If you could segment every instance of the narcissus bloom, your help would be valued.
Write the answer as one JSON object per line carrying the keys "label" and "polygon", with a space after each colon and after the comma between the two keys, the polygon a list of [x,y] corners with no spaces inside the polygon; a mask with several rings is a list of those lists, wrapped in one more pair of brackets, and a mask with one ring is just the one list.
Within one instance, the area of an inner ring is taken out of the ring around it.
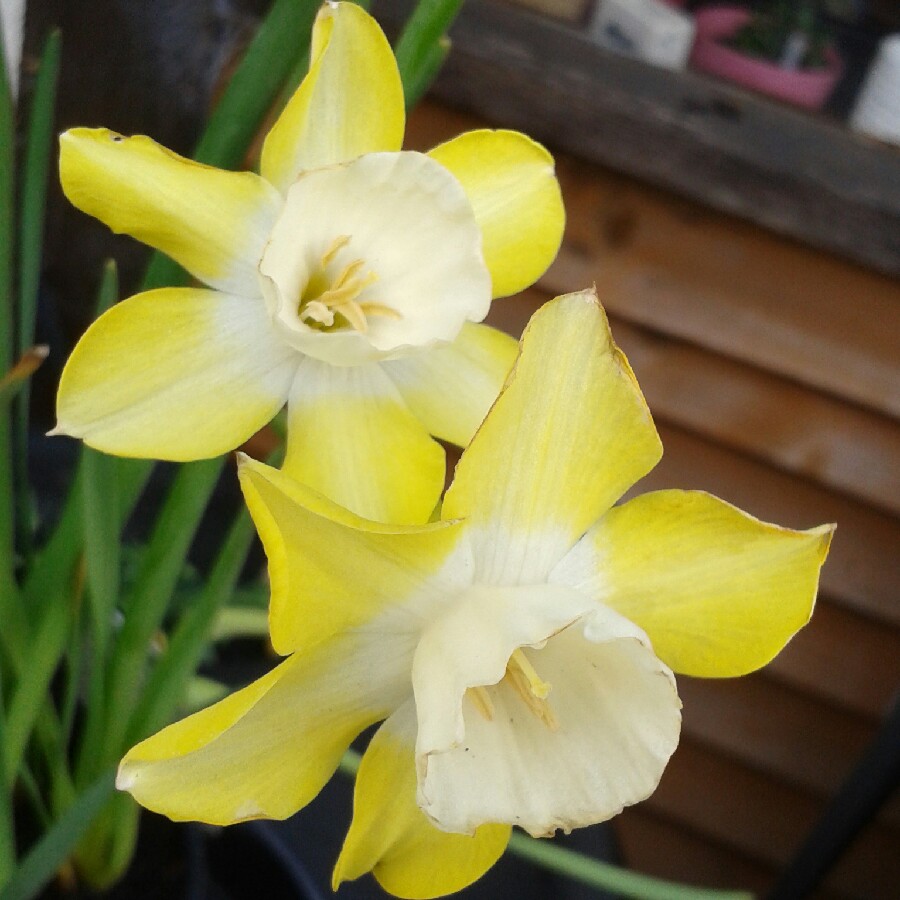
{"label": "narcissus bloom", "polygon": [[516,355],[514,340],[481,324],[492,300],[530,285],[553,260],[561,240],[564,214],[551,156],[523,134],[507,131],[471,131],[424,154],[401,151],[405,118],[402,85],[390,47],[374,19],[353,3],[328,3],[314,23],[309,73],[265,139],[259,174],[221,171],[178,157],[144,136],[126,138],[103,129],[75,129],[62,135],[60,169],[64,193],[78,208],[172,256],[208,288],[172,288],[141,293],[115,306],[91,327],[76,348],[61,378],[57,430],[112,454],[186,460],[214,456],[237,447],[287,403],[289,416],[286,471],[364,516],[386,521],[424,521],[433,510],[444,482],[444,451],[429,435],[466,445],[495,397]]}
{"label": "narcissus bloom", "polygon": [[431,897],[459,889],[479,877],[504,851],[512,824],[538,836],[602,821],[652,793],[679,738],[680,706],[672,671],[711,677],[742,675],[767,663],[809,618],[832,527],[793,531],[764,523],[703,492],[661,491],[612,505],[660,459],[660,441],[628,363],[614,344],[593,292],[553,300],[532,318],[511,378],[459,463],[439,523],[405,528],[375,524],[350,514],[278,471],[247,459],[240,468],[243,490],[269,556],[271,583],[270,631],[274,647],[289,657],[261,680],[134,747],[121,763],[118,784],[144,805],[172,817],[224,824],[254,817],[285,818],[311,800],[330,777],[349,742],[367,726],[383,720],[363,757],[356,784],[353,821],[335,870],[334,885],[371,871],[387,890],[404,897]]}

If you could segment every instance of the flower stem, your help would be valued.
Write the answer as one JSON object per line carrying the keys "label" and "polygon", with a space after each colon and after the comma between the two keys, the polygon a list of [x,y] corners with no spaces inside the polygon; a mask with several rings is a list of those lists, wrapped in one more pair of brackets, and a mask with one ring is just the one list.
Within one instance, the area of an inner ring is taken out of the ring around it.
{"label": "flower stem", "polygon": [[560,846],[548,840],[532,838],[520,832],[513,832],[508,848],[511,852],[544,868],[556,872],[590,886],[612,892],[618,896],[640,900],[752,900],[752,894],[742,891],[712,889],[673,883],[631,871]]}

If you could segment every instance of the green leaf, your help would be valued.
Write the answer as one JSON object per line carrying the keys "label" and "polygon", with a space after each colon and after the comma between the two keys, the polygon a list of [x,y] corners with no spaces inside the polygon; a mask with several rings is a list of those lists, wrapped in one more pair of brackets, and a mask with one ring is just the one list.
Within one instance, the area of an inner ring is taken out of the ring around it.
{"label": "green leaf", "polygon": [[[33,346],[38,292],[41,268],[45,209],[51,149],[54,135],[54,111],[60,61],[61,42],[59,31],[52,31],[45,42],[32,97],[22,174],[21,217],[19,229],[19,294],[16,355],[23,355]],[[25,382],[15,404],[14,453],[15,479],[20,488],[15,497],[15,519],[21,554],[28,561],[32,553],[32,505],[30,493],[25,487],[28,483],[27,451],[30,386]]]}
{"label": "green leaf", "polygon": [[[11,369],[14,353],[15,316],[13,293],[13,256],[16,239],[16,228],[14,216],[15,174],[15,110],[9,84],[3,51],[2,28],[0,28],[0,375],[4,375]],[[14,484],[12,462],[12,436],[8,406],[0,404],[0,621],[6,623],[10,609],[18,603],[18,592],[14,590],[15,565],[14,560]]]}
{"label": "green leaf", "polygon": [[407,22],[397,42],[395,52],[408,107],[412,106],[436,74],[442,62],[440,46],[441,41],[461,8],[463,0],[420,0]]}
{"label": "green leaf", "polygon": [[195,670],[208,644],[216,615],[232,594],[253,539],[255,532],[247,510],[243,507],[237,515],[218,554],[203,591],[192,606],[181,617],[170,638],[166,649],[148,679],[128,727],[125,743],[129,745],[142,739],[169,722],[183,696],[188,679]]}
{"label": "green leaf", "polygon": [[185,464],[179,468],[162,509],[158,516],[137,577],[127,601],[127,613],[115,644],[107,678],[106,706],[100,746],[85,744],[82,753],[88,767],[115,759],[121,754],[130,714],[140,698],[151,642],[162,623],[186,559],[191,542],[224,464],[224,457]]}
{"label": "green leaf", "polygon": [[11,879],[0,892],[0,900],[27,900],[36,896],[68,858],[72,850],[113,793],[114,783],[114,771],[108,771],[102,775],[85,791],[80,794],[75,802],[33,848],[15,870]]}

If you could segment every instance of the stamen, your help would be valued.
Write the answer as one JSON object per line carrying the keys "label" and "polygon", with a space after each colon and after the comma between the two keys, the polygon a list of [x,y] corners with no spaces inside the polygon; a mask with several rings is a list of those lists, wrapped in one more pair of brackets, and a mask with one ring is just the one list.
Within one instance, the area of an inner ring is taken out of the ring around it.
{"label": "stamen", "polygon": [[380,315],[395,320],[400,320],[402,317],[398,311],[386,305],[375,302],[363,302],[357,304],[362,311],[367,315]]}
{"label": "stamen", "polygon": [[350,300],[334,307],[335,311],[343,315],[354,329],[361,333],[366,333],[368,329],[368,323],[364,312],[355,301]]}
{"label": "stamen", "polygon": [[[339,314],[356,331],[363,333],[368,331],[368,315],[378,315],[393,319],[401,319],[401,313],[381,303],[364,301],[360,303],[356,300],[366,288],[378,280],[377,274],[373,272],[362,275],[365,264],[364,259],[357,259],[346,265],[335,278],[331,278],[323,271],[314,274],[307,286],[307,290],[301,298],[298,312],[300,320],[327,330],[336,327],[335,314]],[[334,239],[320,259],[322,271],[334,261],[338,253],[351,242],[350,235],[340,235]],[[316,285],[315,290],[310,290],[310,285]]]}
{"label": "stamen", "polygon": [[525,679],[531,693],[537,698],[546,699],[552,687],[541,679],[534,668],[521,649],[517,649],[513,652],[508,663],[508,669],[517,670]]}
{"label": "stamen", "polygon": [[468,692],[476,708],[485,720],[489,721],[493,721],[494,715],[494,708],[493,703],[485,687],[471,687]]}
{"label": "stamen", "polygon": [[547,700],[552,686],[541,680],[534,668],[521,650],[517,649],[512,655],[507,665],[506,676],[530,711],[534,713],[542,723],[552,731],[558,730],[560,724]]}
{"label": "stamen", "polygon": [[321,265],[323,269],[335,258],[338,252],[350,242],[350,235],[341,235],[334,239],[329,247],[321,258]]}
{"label": "stamen", "polygon": [[327,327],[333,325],[334,321],[334,312],[323,303],[319,301],[315,300],[306,304],[300,311],[299,316],[302,321],[312,320]]}

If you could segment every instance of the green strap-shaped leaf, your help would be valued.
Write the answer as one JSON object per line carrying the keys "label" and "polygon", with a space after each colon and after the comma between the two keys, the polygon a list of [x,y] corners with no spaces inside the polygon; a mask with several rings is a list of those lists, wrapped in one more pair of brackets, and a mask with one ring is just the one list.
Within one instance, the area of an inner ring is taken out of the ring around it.
{"label": "green strap-shaped leaf", "polygon": [[81,793],[76,801],[57,821],[14,870],[12,877],[0,891],[0,900],[27,900],[36,896],[68,858],[73,848],[113,793],[114,785],[114,771],[108,771],[102,775],[86,790]]}

